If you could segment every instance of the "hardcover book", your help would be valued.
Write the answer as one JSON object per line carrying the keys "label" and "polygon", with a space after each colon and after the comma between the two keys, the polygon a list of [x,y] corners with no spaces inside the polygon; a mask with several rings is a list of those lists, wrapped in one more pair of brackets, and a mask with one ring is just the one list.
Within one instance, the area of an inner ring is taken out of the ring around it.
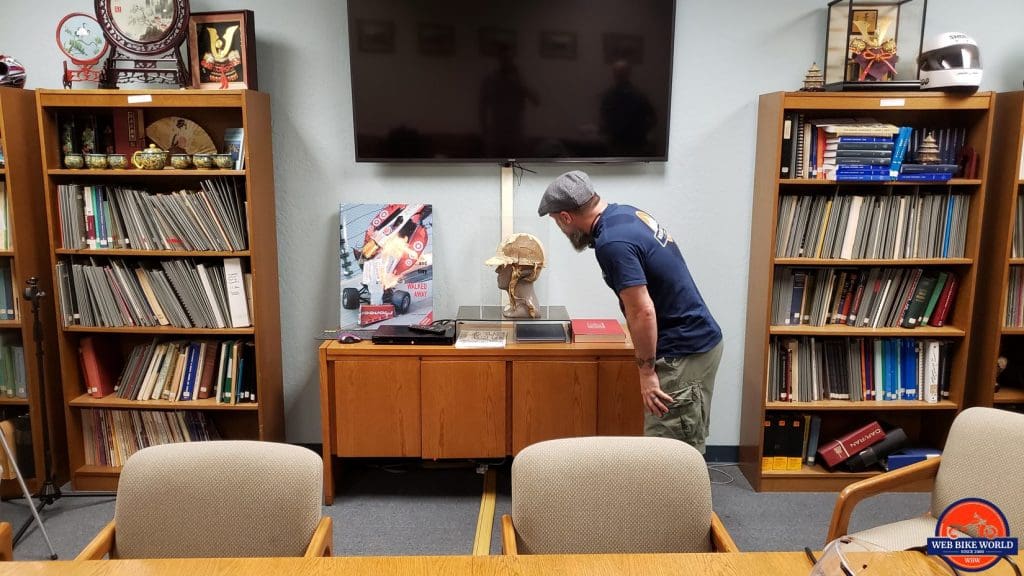
{"label": "hardcover book", "polygon": [[867,448],[885,439],[885,433],[876,420],[862,427],[823,445],[817,453],[827,468],[832,469]]}
{"label": "hardcover book", "polygon": [[626,338],[625,334],[619,322],[613,319],[573,319],[571,322],[571,328],[574,342],[597,342],[601,343],[612,342],[624,342]]}
{"label": "hardcover book", "polygon": [[382,324],[425,325],[433,323],[432,264],[433,231],[432,204],[340,204],[340,284],[341,292],[340,325],[341,329],[374,329]]}

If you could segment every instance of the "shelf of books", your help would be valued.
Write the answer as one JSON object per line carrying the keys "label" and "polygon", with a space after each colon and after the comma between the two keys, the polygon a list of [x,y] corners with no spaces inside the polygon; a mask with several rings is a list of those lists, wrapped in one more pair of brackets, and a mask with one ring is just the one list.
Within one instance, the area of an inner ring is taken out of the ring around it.
{"label": "shelf of books", "polygon": [[760,97],[752,222],[740,450],[741,469],[756,491],[830,491],[885,470],[887,454],[918,447],[941,449],[951,423],[973,383],[967,376],[986,189],[987,162],[995,98],[987,92],[962,97],[940,93],[800,93],[770,93]]}
{"label": "shelf of books", "polygon": [[991,406],[1019,410],[1024,409],[1024,212],[1022,188],[1024,177],[1024,91],[998,94],[994,114],[999,131],[994,132],[989,180],[992,190],[986,206],[984,235],[980,261],[981,275],[986,281],[980,284],[974,330],[976,337],[971,357],[970,372],[972,380],[979,383],[968,391],[967,401],[968,405]]}
{"label": "shelf of books", "polygon": [[[52,281],[46,247],[46,231],[45,214],[37,208],[38,199],[42,197],[43,179],[40,167],[38,136],[35,118],[35,93],[31,90],[0,88],[0,430],[14,451],[17,463],[31,490],[38,489],[43,471],[44,454],[41,382],[36,367],[36,345],[30,301],[21,298],[26,279],[35,276],[43,292],[52,293]],[[45,374],[48,412],[55,442],[62,446],[64,441],[64,427],[57,387],[57,375],[51,371]],[[7,465],[5,455],[0,451],[0,497],[10,497],[21,493],[11,466]],[[52,309],[45,301],[41,316],[44,351],[56,354],[56,339]],[[63,450],[57,450],[55,477],[62,481],[68,478]]]}
{"label": "shelf of books", "polygon": [[[45,183],[51,265],[57,289],[53,304],[58,317],[60,362],[71,478],[76,490],[115,489],[121,465],[136,451],[148,445],[224,438],[280,441],[284,438],[279,305],[269,96],[253,91],[39,90],[37,100]],[[66,154],[101,155],[132,155],[152,142],[175,158],[211,153],[232,154],[233,169],[162,168],[76,169],[65,165]]]}

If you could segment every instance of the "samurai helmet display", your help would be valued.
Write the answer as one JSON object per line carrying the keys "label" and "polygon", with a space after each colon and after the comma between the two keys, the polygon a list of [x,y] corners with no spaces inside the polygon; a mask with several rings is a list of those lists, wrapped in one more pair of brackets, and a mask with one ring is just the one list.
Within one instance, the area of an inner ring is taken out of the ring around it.
{"label": "samurai helmet display", "polygon": [[531,299],[518,296],[516,292],[517,285],[521,282],[532,283],[538,279],[546,260],[543,246],[538,238],[532,235],[524,233],[517,233],[509,236],[500,243],[494,256],[485,261],[485,265],[497,267],[499,272],[502,266],[510,266],[511,276],[507,290],[513,307],[525,306],[528,310],[531,317],[536,317],[536,311],[535,306]]}
{"label": "samurai helmet display", "polygon": [[24,66],[12,57],[6,55],[0,54],[0,86],[23,88],[26,82],[26,74]]}

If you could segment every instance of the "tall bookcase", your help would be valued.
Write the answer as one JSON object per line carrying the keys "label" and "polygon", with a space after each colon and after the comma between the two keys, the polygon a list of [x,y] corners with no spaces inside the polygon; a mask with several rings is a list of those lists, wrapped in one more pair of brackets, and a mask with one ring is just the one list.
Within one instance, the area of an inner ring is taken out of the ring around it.
{"label": "tall bookcase", "polygon": [[1018,207],[1024,182],[1022,155],[1024,148],[1024,90],[997,95],[995,109],[995,125],[1000,128],[993,134],[989,180],[991,189],[987,202],[980,260],[980,274],[985,282],[980,282],[974,328],[976,336],[970,361],[971,382],[977,383],[968,389],[966,401],[969,405],[1002,407],[1024,404],[1024,388],[1003,386],[997,393],[994,389],[997,373],[997,358],[1002,355],[1007,358],[1011,373],[1019,374],[1024,361],[1024,328],[1012,326],[1007,320],[1007,311],[1015,297],[1010,293],[1011,270],[1024,271],[1024,257],[1014,257],[1012,247],[1015,234],[1016,219],[1021,217]]}
{"label": "tall bookcase", "polygon": [[[63,457],[64,431],[59,392],[56,387],[55,363],[48,362],[44,384],[38,377],[36,353],[37,349],[30,302],[20,296],[27,279],[34,276],[39,279],[39,288],[46,292],[48,299],[53,294],[50,268],[46,250],[47,242],[45,214],[37,208],[44,192],[35,115],[35,93],[30,90],[0,87],[0,139],[4,160],[0,168],[0,180],[6,192],[10,246],[6,249],[0,248],[0,266],[12,271],[11,291],[17,305],[15,320],[0,320],[0,340],[6,345],[15,344],[22,348],[28,399],[0,395],[0,411],[9,416],[27,414],[29,418],[33,470],[23,470],[30,490],[35,490],[41,485],[44,457],[42,415],[41,387],[46,386],[47,419],[51,432],[51,448],[57,456],[55,474],[59,481],[67,478],[66,461]],[[52,309],[45,300],[40,310],[44,351],[47,359],[57,357],[56,333]],[[7,497],[21,493],[16,479],[0,482],[0,495]],[[19,460],[26,461],[20,453]]]}
{"label": "tall bookcase", "polygon": [[[796,93],[769,93],[759,98],[756,158],[751,234],[740,451],[741,469],[756,491],[833,491],[878,472],[829,472],[817,464],[790,471],[762,471],[762,458],[765,454],[763,426],[766,419],[786,413],[818,415],[821,419],[819,446],[876,419],[904,428],[911,442],[942,448],[950,424],[976,383],[968,377],[968,354],[972,341],[972,320],[978,275],[986,176],[994,113],[994,95],[987,93],[963,96],[924,92],[906,93]],[[969,216],[966,226],[963,258],[856,260],[845,259],[777,258],[776,236],[781,202],[784,196],[854,194],[869,197],[880,195],[908,195],[917,194],[962,194],[968,196]],[[845,182],[779,177],[783,160],[785,121],[794,111],[809,119],[870,117],[885,123],[922,128],[946,126],[966,129],[965,141],[979,154],[978,179],[954,179],[947,182]],[[769,356],[773,339],[807,336],[821,338],[888,338],[933,339],[949,343],[949,396],[931,404],[922,400],[823,400],[807,402],[768,402],[771,363]],[[875,328],[834,325],[773,325],[773,288],[776,276],[786,269],[889,268],[898,267],[951,272],[960,280],[950,318],[943,327]]]}
{"label": "tall bookcase", "polygon": [[[161,259],[211,263],[237,257],[251,274],[251,326],[246,328],[94,327],[61,323],[58,338],[69,461],[73,486],[80,490],[108,490],[116,488],[120,467],[87,464],[83,438],[90,428],[82,411],[91,409],[155,411],[198,411],[215,426],[221,438],[282,441],[284,437],[278,275],[275,223],[275,201],[269,95],[249,90],[187,91],[91,90],[39,90],[37,99],[39,130],[44,170],[51,270],[59,263],[93,259],[101,264],[117,258],[149,266]],[[63,249],[59,204],[61,184],[121,186],[158,193],[184,189],[197,190],[201,180],[216,177],[236,178],[243,183],[248,250],[219,252],[204,251],[99,249]],[[221,404],[212,399],[184,401],[122,399],[115,395],[98,398],[85,393],[79,355],[81,340],[88,336],[105,339],[127,356],[132,347],[154,339],[200,339],[218,342],[235,339],[251,341],[255,347],[254,368],[258,401],[253,403]],[[165,169],[161,170],[71,170],[63,168],[59,130],[62,115],[111,113],[122,108],[142,111],[144,126],[165,117],[184,117],[196,123],[210,136],[219,152],[225,150],[225,130],[241,127],[244,132],[244,162],[242,170]],[[54,297],[56,312],[61,318],[60,299]]]}

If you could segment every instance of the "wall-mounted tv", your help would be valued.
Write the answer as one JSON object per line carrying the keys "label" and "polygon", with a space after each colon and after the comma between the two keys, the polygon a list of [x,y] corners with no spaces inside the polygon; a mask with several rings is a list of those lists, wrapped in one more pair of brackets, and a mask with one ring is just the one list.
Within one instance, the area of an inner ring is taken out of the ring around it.
{"label": "wall-mounted tv", "polygon": [[462,162],[471,161],[662,161],[667,160],[675,0],[348,0],[351,77],[357,161],[381,162],[422,161]]}

